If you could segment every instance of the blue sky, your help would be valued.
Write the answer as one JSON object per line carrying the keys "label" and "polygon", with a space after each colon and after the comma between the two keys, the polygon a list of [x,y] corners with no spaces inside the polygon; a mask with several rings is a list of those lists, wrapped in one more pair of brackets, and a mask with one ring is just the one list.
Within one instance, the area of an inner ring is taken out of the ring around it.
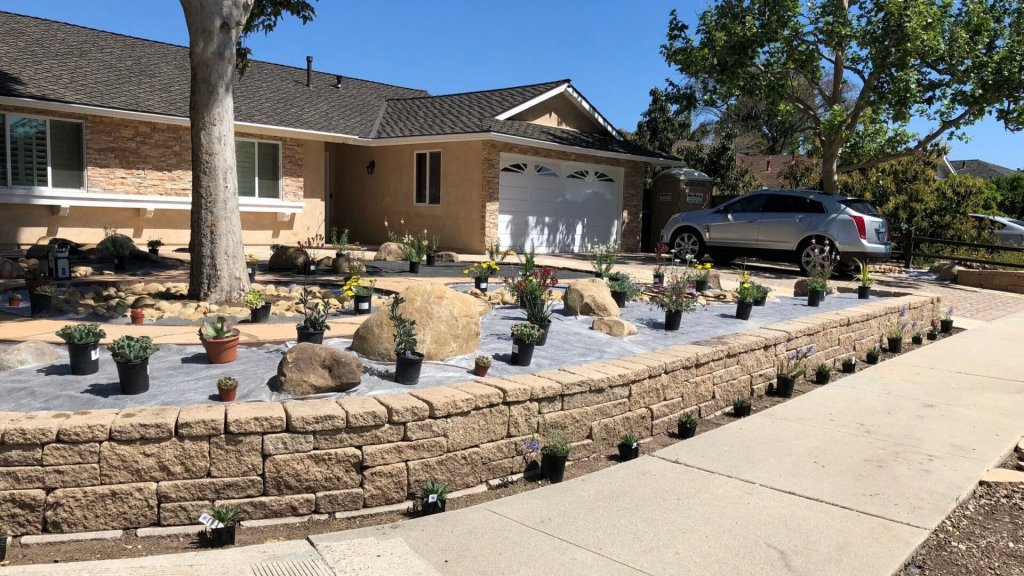
{"label": "blue sky", "polygon": [[[481,0],[380,0],[356,2],[336,0],[320,0],[316,20],[305,26],[288,19],[271,36],[255,36],[249,42],[255,58],[302,67],[307,54],[314,56],[317,70],[423,89],[438,94],[485,89],[569,78],[615,125],[631,131],[648,104],[648,90],[673,75],[658,52],[664,40],[669,11],[675,6],[684,18],[693,22],[706,0],[518,0],[512,3]],[[146,38],[185,45],[189,39],[178,0],[1,0],[0,9],[54,19]],[[953,143],[952,159],[978,158],[1013,168],[1024,168],[1024,133],[1011,134],[991,119],[967,130],[973,139],[967,143]]]}

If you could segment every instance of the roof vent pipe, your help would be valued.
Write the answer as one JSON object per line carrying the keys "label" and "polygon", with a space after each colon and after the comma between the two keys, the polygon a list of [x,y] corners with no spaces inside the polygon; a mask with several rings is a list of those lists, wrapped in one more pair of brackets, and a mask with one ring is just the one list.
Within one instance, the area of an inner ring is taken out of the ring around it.
{"label": "roof vent pipe", "polygon": [[312,77],[312,68],[313,56],[306,56],[306,87],[311,87]]}
{"label": "roof vent pipe", "polygon": [[342,80],[342,76],[340,75],[336,75],[336,79],[335,88],[339,89],[341,88]]}

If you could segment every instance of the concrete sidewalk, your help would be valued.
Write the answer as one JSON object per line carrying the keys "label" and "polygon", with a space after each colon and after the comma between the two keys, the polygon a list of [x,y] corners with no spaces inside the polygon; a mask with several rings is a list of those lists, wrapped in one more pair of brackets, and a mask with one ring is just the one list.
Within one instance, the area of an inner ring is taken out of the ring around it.
{"label": "concrete sidewalk", "polygon": [[[887,362],[779,406],[644,457],[570,481],[469,508],[395,524],[311,537],[308,542],[280,544],[280,562],[307,561],[331,567],[334,575],[524,575],[548,573],[570,575],[816,575],[887,576],[898,570],[928,534],[974,487],[980,476],[1008,454],[1024,432],[1024,360],[1018,352],[1024,339],[1024,314],[1015,314]],[[272,546],[147,559],[3,569],[4,574],[105,574],[194,574],[199,560],[225,575],[242,573],[239,568],[275,560]],[[251,574],[285,574],[302,572],[260,572],[253,568]]]}

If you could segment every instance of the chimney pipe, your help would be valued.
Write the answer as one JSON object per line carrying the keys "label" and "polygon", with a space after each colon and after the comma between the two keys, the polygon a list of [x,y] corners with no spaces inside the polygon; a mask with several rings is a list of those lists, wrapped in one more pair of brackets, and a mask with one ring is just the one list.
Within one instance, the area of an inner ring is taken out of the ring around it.
{"label": "chimney pipe", "polygon": [[338,75],[336,75],[336,79],[335,88],[341,89],[342,80],[342,76]]}
{"label": "chimney pipe", "polygon": [[312,77],[312,68],[313,56],[306,56],[306,87],[311,87]]}

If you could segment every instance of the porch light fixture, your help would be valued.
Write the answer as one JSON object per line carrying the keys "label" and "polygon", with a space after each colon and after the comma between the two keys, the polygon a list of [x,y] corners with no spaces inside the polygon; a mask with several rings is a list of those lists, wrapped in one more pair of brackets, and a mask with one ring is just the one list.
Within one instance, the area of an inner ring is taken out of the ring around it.
{"label": "porch light fixture", "polygon": [[372,175],[374,173],[375,169],[375,160],[370,160],[366,167],[366,172],[368,175]]}

